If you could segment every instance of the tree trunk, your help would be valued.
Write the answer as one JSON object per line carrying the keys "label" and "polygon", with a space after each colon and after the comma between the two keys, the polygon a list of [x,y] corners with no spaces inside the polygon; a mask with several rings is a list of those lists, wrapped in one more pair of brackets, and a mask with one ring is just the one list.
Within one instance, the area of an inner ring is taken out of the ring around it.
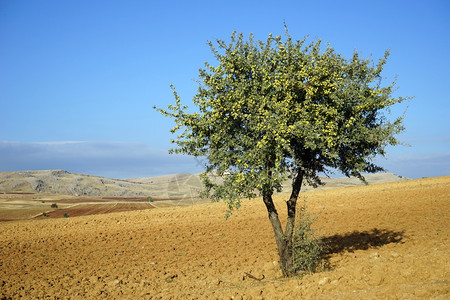
{"label": "tree trunk", "polygon": [[299,169],[293,181],[292,186],[292,191],[289,199],[286,204],[287,206],[287,219],[285,235],[290,243],[289,247],[292,253],[292,240],[295,224],[296,211],[296,207],[298,196],[300,192],[303,179],[303,172]]}
{"label": "tree trunk", "polygon": [[263,192],[263,200],[267,208],[269,219],[273,228],[279,256],[281,268],[284,276],[288,277],[292,274],[293,264],[293,235],[295,223],[296,205],[303,178],[303,174],[301,170],[299,170],[292,184],[292,192],[287,204],[288,215],[287,217],[286,230],[283,232],[282,226],[272,198],[273,192],[271,191]]}

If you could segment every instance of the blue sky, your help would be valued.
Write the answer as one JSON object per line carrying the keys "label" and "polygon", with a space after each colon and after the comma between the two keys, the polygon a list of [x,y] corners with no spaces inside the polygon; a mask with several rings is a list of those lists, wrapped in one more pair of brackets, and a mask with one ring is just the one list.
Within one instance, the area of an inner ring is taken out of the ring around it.
{"label": "blue sky", "polygon": [[391,172],[413,178],[450,175],[450,92],[449,85],[450,57],[450,1],[244,1],[44,1],[2,0],[0,4],[0,171],[63,169],[73,172],[119,178],[156,176],[165,174],[203,171],[200,163],[193,158],[169,156],[172,120],[166,119],[153,110],[152,106],[165,107],[174,101],[169,85],[175,85],[184,102],[189,103],[197,88],[198,69],[207,61],[215,64],[206,41],[217,39],[227,39],[234,29],[245,34],[254,33],[257,39],[265,39],[269,33],[279,35],[284,33],[283,20],[287,23],[291,35],[298,40],[307,35],[328,42],[338,52],[349,58],[355,49],[365,57],[380,58],[386,49],[392,49],[384,74],[387,83],[398,76],[396,95],[416,97],[392,110],[393,116],[401,115],[408,105],[405,123],[407,130],[399,138],[411,146],[389,147],[389,157],[377,161]]}

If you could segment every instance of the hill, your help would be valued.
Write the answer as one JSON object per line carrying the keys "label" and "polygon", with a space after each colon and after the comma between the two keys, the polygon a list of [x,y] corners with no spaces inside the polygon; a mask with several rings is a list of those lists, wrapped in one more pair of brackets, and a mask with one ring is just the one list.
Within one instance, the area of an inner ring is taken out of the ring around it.
{"label": "hill", "polygon": [[149,197],[171,199],[197,197],[201,182],[190,174],[182,174],[150,178],[143,182],[136,180],[121,180],[89,175],[71,173],[63,170],[45,170],[41,171],[0,172],[0,192],[7,193],[42,193],[96,197]]}
{"label": "hill", "polygon": [[[179,174],[148,178],[134,178],[122,180],[89,175],[77,174],[72,173],[62,170],[46,170],[42,171],[0,172],[0,193],[36,193],[43,192],[53,194],[58,194],[79,196],[102,197],[146,197],[150,196],[154,198],[165,199],[189,199],[198,198],[198,195],[201,190],[201,183],[199,175],[185,174]],[[340,187],[362,185],[362,183],[356,178],[323,178],[325,185],[319,189],[324,189]],[[365,177],[370,184],[397,181],[406,179],[405,177],[399,176],[390,173],[369,174]],[[306,185],[304,185],[303,192],[312,188]],[[289,190],[290,185],[287,181],[285,190]]]}

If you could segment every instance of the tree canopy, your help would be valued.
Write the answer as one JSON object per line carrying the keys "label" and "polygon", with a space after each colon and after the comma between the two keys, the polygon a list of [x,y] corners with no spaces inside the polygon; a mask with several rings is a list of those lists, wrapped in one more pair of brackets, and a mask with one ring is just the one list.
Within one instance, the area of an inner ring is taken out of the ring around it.
{"label": "tree canopy", "polygon": [[[391,122],[386,114],[392,105],[401,102],[406,98],[392,96],[395,86],[395,81],[384,86],[381,73],[389,55],[389,51],[375,64],[371,58],[364,59],[356,52],[348,59],[341,56],[329,45],[323,46],[320,40],[307,43],[306,39],[294,41],[286,29],[285,37],[268,35],[267,41],[256,41],[252,34],[246,40],[243,35],[233,32],[229,42],[218,40],[208,43],[218,64],[205,63],[205,67],[199,71],[199,89],[193,100],[196,110],[190,113],[173,87],[175,104],[159,110],[162,114],[173,118],[176,124],[171,131],[179,136],[171,141],[179,146],[171,151],[205,158],[206,173],[221,176],[221,181],[212,181],[210,176],[203,176],[207,194],[214,200],[224,200],[230,209],[239,207],[241,198],[263,196],[275,233],[287,240],[291,239],[295,213],[295,204],[304,178],[313,184],[321,184],[318,173],[338,170],[347,176],[355,176],[363,180],[363,172],[373,173],[384,169],[372,162],[376,155],[385,155],[385,146],[399,144],[395,136],[403,130],[402,116]],[[284,232],[280,225],[274,225],[278,216],[271,197],[274,191],[280,191],[288,176],[293,179],[293,189],[288,202],[288,224]],[[277,239],[279,253],[283,247]]]}

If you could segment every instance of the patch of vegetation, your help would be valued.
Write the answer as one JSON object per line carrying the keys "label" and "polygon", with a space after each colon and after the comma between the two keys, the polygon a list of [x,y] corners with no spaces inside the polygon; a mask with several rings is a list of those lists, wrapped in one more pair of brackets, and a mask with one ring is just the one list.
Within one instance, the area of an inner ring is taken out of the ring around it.
{"label": "patch of vegetation", "polygon": [[48,216],[46,212],[42,212],[44,213],[42,214],[45,218],[46,217]]}
{"label": "patch of vegetation", "polygon": [[66,218],[68,218],[70,216],[66,213],[64,213],[63,217]]}
{"label": "patch of vegetation", "polygon": [[317,236],[312,226],[316,219],[316,217],[312,218],[310,214],[306,210],[306,206],[304,203],[299,215],[293,239],[293,261],[294,259],[292,274],[303,275],[307,273],[313,273],[325,267],[324,254],[327,247],[320,237]]}
{"label": "patch of vegetation", "polygon": [[51,208],[58,208],[58,205],[56,203],[52,203],[54,204],[51,204]]}
{"label": "patch of vegetation", "polygon": [[148,196],[147,199],[148,202],[154,202],[153,198],[150,196]]}

